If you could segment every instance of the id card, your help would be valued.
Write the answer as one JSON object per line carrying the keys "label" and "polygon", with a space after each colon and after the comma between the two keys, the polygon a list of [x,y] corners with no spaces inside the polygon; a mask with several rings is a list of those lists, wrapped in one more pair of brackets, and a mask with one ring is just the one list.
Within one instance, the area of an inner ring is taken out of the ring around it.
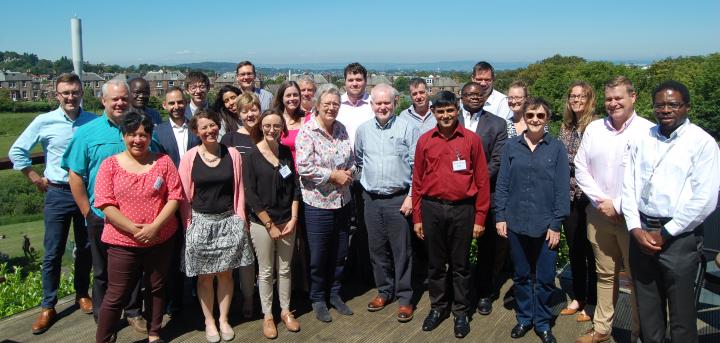
{"label": "id card", "polygon": [[453,167],[453,171],[457,172],[459,171],[463,171],[467,169],[466,162],[466,160],[456,160],[452,162]]}
{"label": "id card", "polygon": [[160,190],[161,187],[164,182],[163,178],[160,176],[158,176],[153,186],[154,189],[156,190]]}
{"label": "id card", "polygon": [[291,175],[292,173],[288,166],[286,165],[282,165],[282,166],[279,170],[280,174],[282,177],[284,179]]}

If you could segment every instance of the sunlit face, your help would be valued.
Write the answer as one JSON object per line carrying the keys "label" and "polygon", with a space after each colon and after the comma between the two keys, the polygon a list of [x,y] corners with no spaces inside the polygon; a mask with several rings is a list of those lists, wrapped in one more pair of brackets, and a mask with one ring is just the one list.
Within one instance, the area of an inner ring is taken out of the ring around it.
{"label": "sunlit face", "polygon": [[244,127],[248,130],[256,125],[260,114],[260,108],[256,104],[252,104],[241,108],[240,113],[240,118],[242,121]]}
{"label": "sunlit face", "polygon": [[130,87],[130,93],[131,97],[130,100],[133,107],[138,108],[143,108],[148,105],[150,94],[150,90],[149,85],[146,80],[139,79],[131,82]]}
{"label": "sunlit face", "polygon": [[208,89],[207,85],[201,82],[196,82],[189,85],[187,91],[191,98],[192,102],[196,104],[200,104],[204,102],[207,96]]}
{"label": "sunlit face", "polygon": [[385,89],[382,89],[378,91],[373,91],[371,105],[373,111],[378,122],[382,124],[387,123],[394,114],[395,105],[394,96],[390,92]]}
{"label": "sunlit face", "polygon": [[210,119],[206,118],[198,118],[197,123],[197,128],[194,133],[198,136],[203,144],[208,143],[213,143],[218,142],[219,125],[214,121]]}
{"label": "sunlit face", "polygon": [[101,101],[105,109],[105,112],[111,120],[118,122],[123,113],[128,107],[128,89],[123,85],[110,84],[107,89],[107,93],[103,96]]}
{"label": "sunlit face", "polygon": [[169,117],[176,120],[184,117],[185,110],[186,104],[182,92],[178,91],[172,91],[167,93],[165,99],[163,103],[163,108],[168,111]]}
{"label": "sunlit face", "polygon": [[625,85],[621,85],[614,87],[605,89],[605,97],[604,102],[606,111],[613,121],[619,121],[623,122],[631,116],[634,110],[634,104],[636,100],[636,95],[634,92],[629,94]]}
{"label": "sunlit face", "polygon": [[480,111],[484,105],[486,101],[486,97],[483,91],[481,86],[473,85],[472,84],[464,88],[462,92],[461,97],[461,101],[465,110],[469,111],[473,113]]}
{"label": "sunlit face", "polygon": [[236,105],[236,99],[239,95],[231,91],[226,91],[222,96],[222,100],[226,109],[232,113],[237,114]]}
{"label": "sunlit face", "polygon": [[425,85],[421,83],[415,87],[411,86],[409,88],[410,94],[413,104],[417,108],[425,108],[428,106],[429,102],[427,94],[427,90]]}
{"label": "sunlit face", "polygon": [[366,81],[362,73],[350,73],[345,75],[345,87],[347,92],[350,96],[359,98],[364,94],[366,86]]}
{"label": "sunlit face", "polygon": [[489,96],[493,89],[494,78],[491,70],[479,70],[474,74],[472,78],[474,82],[479,83],[481,86],[482,91],[485,95]]}
{"label": "sunlit face", "polygon": [[300,105],[301,99],[300,91],[294,86],[289,86],[291,87],[286,88],[283,94],[282,102],[285,108],[285,112],[289,113],[293,113]]}
{"label": "sunlit face", "polygon": [[80,104],[82,100],[83,94],[82,86],[78,83],[72,82],[62,82],[57,84],[56,89],[56,98],[65,113],[73,113],[77,112],[80,108]]}
{"label": "sunlit face", "polygon": [[310,103],[312,103],[313,97],[315,96],[316,90],[314,83],[307,81],[300,81],[299,84],[300,89],[300,93],[303,104]]}
{"label": "sunlit face", "polygon": [[458,111],[458,107],[451,105],[446,106],[438,106],[434,107],[432,112],[435,117],[437,124],[440,129],[448,129],[453,128],[457,121]]}
{"label": "sunlit face", "polygon": [[658,124],[665,130],[673,130],[683,124],[688,116],[689,104],[684,102],[680,93],[671,89],[666,89],[656,94],[653,105],[655,117]]}
{"label": "sunlit face", "polygon": [[236,80],[238,84],[243,90],[254,89],[255,73],[253,66],[249,65],[245,65],[237,69],[236,74]]}
{"label": "sunlit face", "polygon": [[532,108],[529,107],[525,109],[525,112],[523,117],[528,131],[535,134],[543,132],[548,119],[548,114],[546,110],[541,106],[537,106]]}
{"label": "sunlit face", "polygon": [[587,100],[588,95],[585,91],[583,87],[579,86],[576,86],[572,88],[568,97],[568,101],[571,109],[575,114],[579,114],[583,112],[586,108],[587,103],[588,99]]}
{"label": "sunlit face", "polygon": [[340,97],[334,94],[326,93],[319,100],[317,105],[318,113],[318,117],[322,120],[326,122],[334,122],[337,116],[340,106]]}
{"label": "sunlit face", "polygon": [[148,147],[150,143],[151,139],[151,135],[145,131],[144,127],[141,125],[133,132],[129,132],[123,135],[123,139],[127,150],[132,156],[137,157],[141,157],[145,155],[149,152]]}
{"label": "sunlit face", "polygon": [[524,106],[527,99],[527,95],[522,87],[511,87],[508,91],[507,98],[509,107],[513,113],[518,113],[522,112]]}
{"label": "sunlit face", "polygon": [[278,115],[273,114],[271,115],[267,115],[262,119],[261,126],[263,134],[263,138],[267,141],[279,141],[280,139],[283,128],[283,123],[281,117]]}

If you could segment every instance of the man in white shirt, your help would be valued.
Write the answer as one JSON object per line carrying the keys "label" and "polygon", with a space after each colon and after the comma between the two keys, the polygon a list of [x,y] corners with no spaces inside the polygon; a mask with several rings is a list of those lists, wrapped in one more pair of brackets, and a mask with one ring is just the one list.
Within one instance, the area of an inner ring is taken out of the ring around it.
{"label": "man in white shirt", "polygon": [[341,95],[341,105],[336,119],[341,122],[345,127],[349,136],[350,143],[354,146],[355,137],[357,129],[361,124],[375,117],[370,104],[370,95],[366,93],[367,77],[367,68],[356,62],[346,66],[344,70],[346,94]]}
{"label": "man in white shirt", "polygon": [[720,184],[720,151],[713,137],[689,121],[690,97],[687,86],[675,81],[666,81],[658,86],[653,93],[653,107],[658,125],[642,135],[631,149],[629,162],[624,177],[622,197],[622,208],[632,239],[630,243],[630,266],[633,271],[633,280],[637,294],[643,343],[664,342],[666,327],[666,308],[669,308],[671,342],[698,342],[696,309],[694,293],[695,281],[702,247],[703,233],[703,221],[715,210]]}
{"label": "man in white shirt", "polygon": [[249,61],[240,61],[236,68],[236,80],[238,85],[243,93],[245,92],[254,93],[259,98],[261,106],[261,112],[271,108],[272,100],[273,96],[270,92],[260,88],[255,88],[255,80],[257,76],[255,66]]}
{"label": "man in white shirt", "polygon": [[[630,275],[629,260],[629,236],[622,217],[621,204],[622,184],[631,144],[639,136],[645,134],[653,124],[635,113],[634,106],[636,95],[632,82],[624,76],[618,76],[607,82],[604,88],[605,92],[604,103],[609,117],[593,121],[586,129],[574,161],[577,183],[590,200],[591,204],[587,209],[587,234],[595,255],[597,272],[597,303],[594,314],[592,330],[578,339],[575,343],[590,343],[607,341],[611,336],[614,307],[619,284],[618,276],[621,265],[625,267],[625,271]],[[639,325],[634,294],[631,294],[632,320],[631,342],[635,342],[639,334]]]}
{"label": "man in white shirt", "polygon": [[508,105],[506,95],[494,89],[493,85],[495,80],[494,68],[488,62],[480,61],[473,68],[472,81],[480,84],[487,98],[483,107],[485,111],[492,113],[506,120],[512,118],[512,112]]}

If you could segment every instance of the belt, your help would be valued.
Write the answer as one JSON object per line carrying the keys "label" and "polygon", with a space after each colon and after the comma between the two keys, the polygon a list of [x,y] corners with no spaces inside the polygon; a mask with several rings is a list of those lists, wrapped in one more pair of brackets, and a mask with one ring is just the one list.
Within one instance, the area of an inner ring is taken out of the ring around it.
{"label": "belt", "polygon": [[471,197],[459,200],[452,201],[434,197],[427,196],[423,195],[422,198],[429,201],[439,203],[445,205],[454,205],[467,204],[474,203],[476,198],[472,197]]}
{"label": "belt", "polygon": [[648,231],[654,231],[662,229],[665,224],[673,219],[670,217],[660,217],[650,216],[640,212],[640,217],[642,229]]}
{"label": "belt", "polygon": [[64,190],[71,190],[69,184],[65,183],[60,183],[50,182],[49,180],[48,185],[50,187],[51,187]]}
{"label": "belt", "polygon": [[388,199],[396,197],[402,195],[407,195],[409,190],[409,188],[405,188],[389,194],[381,194],[370,192],[366,190],[365,191],[371,199],[375,200],[380,199]]}

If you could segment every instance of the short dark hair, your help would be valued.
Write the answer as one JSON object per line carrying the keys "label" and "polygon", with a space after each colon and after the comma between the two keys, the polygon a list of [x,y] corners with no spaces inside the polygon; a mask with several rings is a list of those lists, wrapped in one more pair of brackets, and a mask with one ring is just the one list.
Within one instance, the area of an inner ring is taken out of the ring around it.
{"label": "short dark hair", "polygon": [[472,86],[476,86],[477,87],[482,88],[482,85],[476,82],[471,81],[464,84],[461,90],[461,95],[465,93],[466,89],[467,89]]}
{"label": "short dark hair", "polygon": [[175,91],[182,93],[180,94],[184,94],[183,90],[179,87],[175,86],[170,86],[165,93],[166,97],[169,93],[173,92],[177,92]]}
{"label": "short dark hair", "polygon": [[140,111],[132,108],[130,108],[123,113],[119,128],[123,136],[133,132],[139,129],[141,125],[144,129],[144,130],[148,135],[152,136],[154,125],[151,119]]}
{"label": "short dark hair", "polygon": [[283,128],[281,129],[282,136],[288,136],[288,131],[287,126],[283,114],[274,109],[268,109],[263,112],[258,119],[256,125],[251,128],[250,132],[250,136],[254,143],[260,142],[263,138],[262,120],[266,117],[272,115],[276,115],[280,117]]}
{"label": "short dark hair", "polygon": [[73,73],[63,73],[58,76],[56,80],[56,90],[59,83],[76,83],[82,86],[82,83],[78,75],[77,75]]}
{"label": "short dark hair", "polygon": [[362,74],[364,79],[367,80],[367,70],[364,66],[357,62],[355,62],[348,64],[344,69],[344,78],[347,79],[348,74],[354,74],[358,73]]}
{"label": "short dark hair", "polygon": [[453,92],[447,91],[440,91],[436,96],[434,100],[431,105],[431,109],[439,107],[453,106],[457,109],[459,108],[457,96]]}
{"label": "short dark hair", "polygon": [[495,75],[493,66],[489,63],[485,61],[481,61],[477,63],[476,63],[473,68],[473,77],[478,71],[490,70],[492,78],[495,79]]}
{"label": "short dark hair", "polygon": [[604,85],[604,89],[605,91],[610,88],[613,88],[621,86],[625,86],[628,94],[632,94],[636,92],[632,81],[628,78],[622,75],[613,77],[613,78],[607,81]]}
{"label": "short dark hair", "polygon": [[199,82],[203,83],[205,86],[209,88],[210,84],[210,80],[206,74],[198,71],[193,71],[188,74],[186,79],[185,82],[186,89],[189,89],[190,85]]}
{"label": "short dark hair", "polygon": [[239,69],[244,66],[251,66],[253,71],[253,74],[256,75],[256,70],[254,64],[251,62],[246,60],[238,63],[236,67],[236,76],[237,74]]}
{"label": "short dark hair", "polygon": [[530,97],[526,102],[525,106],[523,110],[525,112],[529,109],[534,109],[540,107],[541,107],[546,111],[547,115],[547,121],[549,121],[552,116],[552,111],[549,105],[545,99],[541,97]]}
{"label": "short dark hair", "polygon": [[208,111],[204,109],[198,109],[190,120],[188,125],[192,131],[196,132],[198,127],[197,121],[202,118],[211,120],[219,127],[221,126],[219,115],[211,111]]}
{"label": "short dark hair", "polygon": [[672,90],[677,92],[681,94],[682,99],[685,104],[690,104],[690,96],[688,88],[682,83],[674,80],[668,80],[663,82],[655,88],[652,94],[652,99],[654,103],[657,94],[666,90]]}
{"label": "short dark hair", "polygon": [[136,77],[129,80],[128,81],[128,85],[130,85],[134,82],[143,82],[149,86],[149,85],[148,81],[141,77]]}
{"label": "short dark hair", "polygon": [[417,77],[413,77],[415,78],[411,78],[408,82],[408,88],[412,87],[417,88],[420,84],[425,85],[426,89],[427,87],[427,83],[425,79],[423,78]]}

